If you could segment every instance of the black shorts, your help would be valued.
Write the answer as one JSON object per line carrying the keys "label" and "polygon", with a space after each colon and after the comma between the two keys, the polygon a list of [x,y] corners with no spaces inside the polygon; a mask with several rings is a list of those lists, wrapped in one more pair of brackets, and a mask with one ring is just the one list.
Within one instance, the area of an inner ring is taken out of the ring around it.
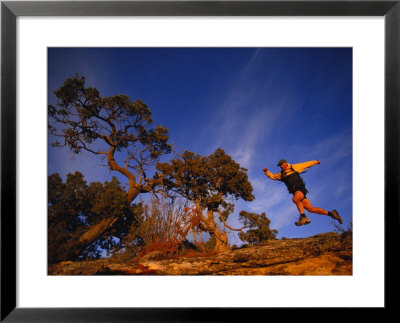
{"label": "black shorts", "polygon": [[304,187],[299,187],[293,190],[295,191],[292,193],[294,195],[296,191],[299,191],[303,193],[304,194],[304,198],[302,200],[307,198],[306,196],[308,192],[308,190]]}

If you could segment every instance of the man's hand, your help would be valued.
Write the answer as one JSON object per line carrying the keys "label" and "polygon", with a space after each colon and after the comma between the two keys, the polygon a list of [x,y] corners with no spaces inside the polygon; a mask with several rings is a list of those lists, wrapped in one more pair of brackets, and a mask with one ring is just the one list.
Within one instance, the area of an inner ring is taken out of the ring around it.
{"label": "man's hand", "polygon": [[268,168],[264,167],[263,170],[265,172],[269,171],[268,170]]}

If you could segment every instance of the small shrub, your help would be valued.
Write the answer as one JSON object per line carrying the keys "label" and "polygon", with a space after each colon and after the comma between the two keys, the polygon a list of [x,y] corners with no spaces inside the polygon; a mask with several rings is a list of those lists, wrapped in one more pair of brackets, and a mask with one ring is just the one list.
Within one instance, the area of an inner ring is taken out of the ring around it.
{"label": "small shrub", "polygon": [[138,257],[141,258],[145,255],[155,251],[157,251],[166,256],[176,254],[178,251],[179,241],[175,239],[173,239],[166,241],[160,238],[157,238],[150,243],[151,244],[144,246],[140,252],[139,250]]}
{"label": "small shrub", "polygon": [[239,233],[239,238],[243,241],[255,245],[268,240],[275,239],[278,231],[269,227],[271,221],[267,217],[265,213],[260,214],[247,212],[248,211],[241,211],[239,214],[239,221],[243,223],[245,228],[247,228],[246,232],[243,231]]}

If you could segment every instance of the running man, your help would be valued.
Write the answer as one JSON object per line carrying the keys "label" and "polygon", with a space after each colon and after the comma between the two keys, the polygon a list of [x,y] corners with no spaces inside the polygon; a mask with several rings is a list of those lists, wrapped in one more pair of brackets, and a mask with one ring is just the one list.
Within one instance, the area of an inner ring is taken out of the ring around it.
{"label": "running man", "polygon": [[296,205],[300,213],[300,219],[294,223],[297,226],[306,225],[312,222],[306,217],[304,209],[311,213],[326,215],[331,217],[336,220],[341,224],[343,223],[341,218],[336,210],[331,211],[327,211],[321,208],[315,207],[312,206],[309,200],[306,196],[308,191],[302,178],[300,175],[304,170],[315,165],[320,164],[320,161],[311,161],[292,165],[283,159],[278,162],[278,166],[282,169],[279,173],[273,174],[266,167],[263,170],[266,176],[273,180],[278,180],[285,183],[290,194],[294,194],[292,200]]}

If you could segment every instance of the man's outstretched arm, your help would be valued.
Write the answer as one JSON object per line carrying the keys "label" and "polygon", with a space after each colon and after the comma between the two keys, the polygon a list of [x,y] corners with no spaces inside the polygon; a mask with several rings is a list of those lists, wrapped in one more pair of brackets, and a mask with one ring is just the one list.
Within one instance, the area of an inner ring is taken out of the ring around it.
{"label": "man's outstretched arm", "polygon": [[299,173],[303,172],[306,169],[318,164],[320,164],[320,161],[316,160],[312,160],[314,161],[303,162],[305,163],[294,164],[292,165],[293,169]]}
{"label": "man's outstretched arm", "polygon": [[269,168],[264,167],[263,170],[266,176],[273,180],[280,180],[281,178],[281,174],[280,172],[275,174],[271,173],[268,169]]}

